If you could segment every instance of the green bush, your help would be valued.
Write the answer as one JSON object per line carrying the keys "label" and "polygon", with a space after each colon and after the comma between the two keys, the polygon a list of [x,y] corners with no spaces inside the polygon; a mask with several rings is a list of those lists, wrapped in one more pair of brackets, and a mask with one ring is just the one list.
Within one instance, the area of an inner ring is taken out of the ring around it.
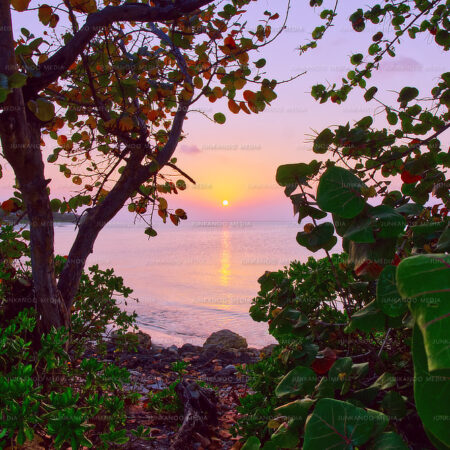
{"label": "green bush", "polygon": [[[83,356],[90,344],[98,352],[105,351],[105,335],[113,329],[124,336],[135,326],[135,314],[128,314],[120,308],[120,298],[129,296],[131,290],[123,285],[123,280],[111,270],[102,271],[94,265],[83,275],[79,291],[71,313],[72,329],[59,328],[41,336],[38,343],[34,332],[36,325],[36,311],[32,308],[24,308],[11,318],[8,308],[19,286],[30,289],[27,238],[27,232],[21,234],[10,226],[1,226],[0,231],[0,263],[2,296],[0,326],[0,447],[21,445],[36,438],[41,442],[59,448],[70,446],[74,449],[89,447],[106,449],[127,442],[130,438],[125,428],[126,406],[138,401],[139,395],[124,389],[124,384],[129,382],[129,371],[96,358],[88,358]],[[148,438],[148,429],[134,430],[134,437]],[[60,269],[65,258],[57,257],[55,263]]]}
{"label": "green bush", "polygon": [[[448,330],[450,326],[450,238],[448,211],[450,206],[449,151],[440,139],[449,126],[450,72],[441,74],[427,96],[412,86],[405,86],[398,93],[397,103],[391,107],[376,97],[379,88],[367,85],[383,57],[394,57],[399,38],[424,34],[444,52],[450,50],[448,1],[388,1],[355,11],[349,19],[355,32],[362,32],[366,24],[379,25],[366,54],[359,53],[349,56],[354,69],[338,84],[312,86],[311,95],[320,102],[343,103],[352,91],[361,88],[366,102],[377,101],[378,111],[386,114],[386,127],[375,129],[373,116],[321,130],[310,145],[323,160],[282,165],[277,169],[276,180],[292,203],[299,223],[306,222],[297,235],[297,243],[312,252],[322,251],[327,257],[316,261],[312,257],[304,264],[293,263],[283,271],[267,273],[260,278],[260,291],[249,312],[255,320],[269,322],[269,332],[279,341],[276,357],[284,367],[278,377],[266,386],[257,367],[248,369],[256,399],[261,394],[277,400],[265,399],[264,404],[275,406],[263,432],[255,433],[245,416],[240,422],[240,433],[248,439],[243,449],[318,448],[348,449],[355,448],[448,448],[450,444],[450,382],[450,360]],[[300,48],[303,52],[311,49],[329,28],[336,14],[334,10],[322,10],[321,17],[327,24],[314,30],[312,42]],[[244,398],[241,411],[250,418],[261,405]],[[339,241],[344,251],[339,255],[329,255]],[[311,6],[321,7],[323,2],[316,1]]]}

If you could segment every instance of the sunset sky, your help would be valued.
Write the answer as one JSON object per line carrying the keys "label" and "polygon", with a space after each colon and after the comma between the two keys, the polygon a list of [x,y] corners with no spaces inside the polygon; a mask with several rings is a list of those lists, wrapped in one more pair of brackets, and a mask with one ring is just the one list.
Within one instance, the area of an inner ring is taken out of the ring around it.
{"label": "sunset sky", "polygon": [[[225,125],[214,124],[199,113],[192,113],[185,125],[186,139],[177,150],[178,165],[198,182],[196,186],[188,185],[188,189],[171,201],[170,207],[183,207],[192,220],[288,220],[292,218],[292,207],[274,180],[277,166],[284,163],[307,162],[321,156],[312,154],[310,140],[314,130],[320,131],[327,126],[358,120],[363,116],[376,113],[376,102],[364,102],[361,90],[355,90],[346,102],[339,106],[331,103],[320,105],[308,94],[313,84],[338,82],[350,70],[349,55],[359,52],[365,53],[372,36],[378,30],[368,24],[364,32],[356,35],[348,21],[348,16],[362,4],[358,1],[347,0],[339,8],[335,25],[315,49],[301,56],[296,48],[308,41],[312,29],[322,23],[316,12],[308,6],[309,1],[293,1],[287,30],[258,56],[267,58],[266,78],[282,80],[303,72],[308,72],[294,81],[277,87],[278,97],[266,111],[257,115],[231,115],[224,101],[213,104],[206,101],[201,104],[202,109],[211,116],[218,111],[226,112],[227,120]],[[378,85],[380,97],[391,103],[396,99],[398,90],[405,85],[419,86],[421,96],[429,95],[430,87],[440,74],[448,69],[438,47],[431,42],[428,33],[426,38],[420,37],[415,40],[404,38],[395,58],[382,63],[384,70],[373,78],[367,86]],[[251,9],[251,19],[257,20],[265,9],[282,13],[288,1],[259,0]],[[53,179],[52,195],[67,193],[75,186],[54,168],[47,169],[47,176]],[[4,166],[5,175],[0,186],[0,195],[4,199],[10,194],[11,170]],[[378,122],[384,125],[386,116],[383,111]],[[325,6],[334,7],[334,1],[325,1]],[[16,36],[24,24],[17,24]],[[119,218],[130,218],[124,211]],[[228,200],[229,206],[223,206],[223,200]],[[45,159],[50,152],[48,147],[45,151]],[[281,18],[273,26],[281,25]],[[383,32],[393,31],[386,27]],[[442,139],[448,141],[448,135]]]}

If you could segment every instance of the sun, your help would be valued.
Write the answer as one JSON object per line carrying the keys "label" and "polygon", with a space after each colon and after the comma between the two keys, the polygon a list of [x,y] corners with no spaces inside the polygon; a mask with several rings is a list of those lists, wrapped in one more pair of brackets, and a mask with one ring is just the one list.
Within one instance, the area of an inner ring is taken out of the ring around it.
{"label": "sun", "polygon": [[223,200],[222,203],[223,206],[225,207],[229,205],[229,204],[228,200]]}

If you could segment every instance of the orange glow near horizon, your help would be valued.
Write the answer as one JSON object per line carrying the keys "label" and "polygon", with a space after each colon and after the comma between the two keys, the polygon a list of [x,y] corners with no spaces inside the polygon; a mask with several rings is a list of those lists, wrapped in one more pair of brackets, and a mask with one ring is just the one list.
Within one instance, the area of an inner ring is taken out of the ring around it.
{"label": "orange glow near horizon", "polygon": [[229,203],[228,200],[223,200],[222,203],[223,206],[226,207],[230,204]]}

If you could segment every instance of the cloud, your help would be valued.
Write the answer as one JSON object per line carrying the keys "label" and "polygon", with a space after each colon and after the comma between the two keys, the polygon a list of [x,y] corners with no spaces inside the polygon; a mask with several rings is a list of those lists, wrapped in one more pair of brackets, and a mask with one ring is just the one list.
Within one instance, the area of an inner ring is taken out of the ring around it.
{"label": "cloud", "polygon": [[387,75],[392,74],[392,72],[406,73],[409,72],[419,72],[423,70],[423,66],[420,62],[413,58],[409,57],[398,57],[394,59],[384,59],[380,64],[380,72]]}
{"label": "cloud", "polygon": [[181,145],[179,150],[181,153],[194,154],[201,153],[201,151],[198,146],[194,145]]}

